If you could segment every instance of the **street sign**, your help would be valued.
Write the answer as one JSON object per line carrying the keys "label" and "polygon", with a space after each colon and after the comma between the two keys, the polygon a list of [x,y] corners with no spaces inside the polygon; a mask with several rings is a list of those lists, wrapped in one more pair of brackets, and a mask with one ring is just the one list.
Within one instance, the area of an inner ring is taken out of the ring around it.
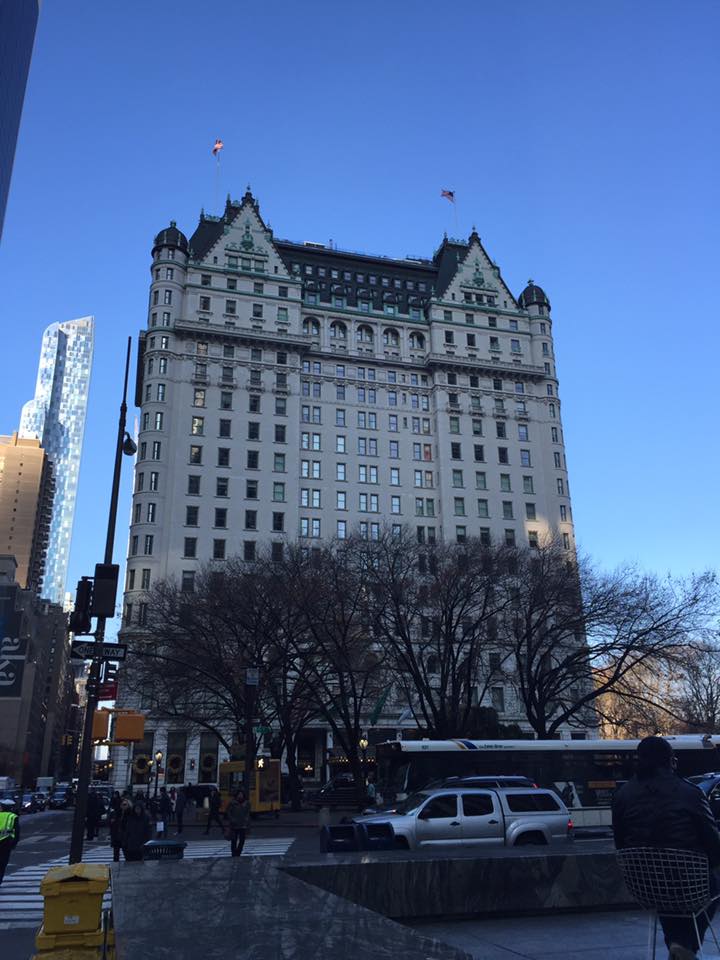
{"label": "street sign", "polygon": [[245,681],[246,685],[251,686],[259,686],[259,669],[254,667],[246,668],[245,675]]}
{"label": "street sign", "polygon": [[89,660],[124,660],[126,656],[127,646],[123,644],[107,643],[99,643],[91,641],[73,641],[71,645],[71,657],[76,659]]}

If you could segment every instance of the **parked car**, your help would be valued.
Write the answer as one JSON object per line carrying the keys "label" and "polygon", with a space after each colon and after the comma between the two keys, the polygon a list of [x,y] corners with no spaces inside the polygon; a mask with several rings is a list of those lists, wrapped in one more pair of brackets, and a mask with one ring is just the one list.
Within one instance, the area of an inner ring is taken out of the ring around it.
{"label": "parked car", "polygon": [[485,789],[461,786],[419,791],[398,804],[395,814],[379,813],[354,818],[355,823],[388,822],[392,825],[398,846],[411,849],[440,845],[467,846],[516,846],[533,844],[544,845],[570,842],[573,838],[573,826],[567,807],[554,791],[534,788],[507,788]]}
{"label": "parked car", "polygon": [[699,787],[705,793],[716,821],[720,821],[720,772],[709,772],[704,774],[687,778],[692,783]]}
{"label": "parked car", "polygon": [[0,800],[6,801],[10,801],[14,804],[13,811],[18,815],[21,811],[21,795],[18,791],[12,790],[7,790],[0,792]]}
{"label": "parked car", "polygon": [[308,804],[318,809],[325,806],[337,808],[344,807],[362,810],[367,806],[371,799],[364,784],[358,787],[352,773],[342,773],[336,775],[318,790],[310,794],[307,799]]}
{"label": "parked car", "polygon": [[20,810],[22,814],[38,812],[40,808],[35,794],[30,793],[26,793],[22,795]]}
{"label": "parked car", "polygon": [[[423,789],[430,790],[453,787],[480,787],[497,788],[523,787],[536,789],[538,785],[528,777],[518,775],[470,776],[462,777],[458,776],[434,780],[428,783]],[[362,814],[392,813],[396,812],[398,805],[401,801],[393,801],[395,802],[369,807]]]}
{"label": "parked car", "polygon": [[54,791],[49,799],[48,805],[50,810],[67,809],[70,805],[67,789],[63,788],[63,789]]}

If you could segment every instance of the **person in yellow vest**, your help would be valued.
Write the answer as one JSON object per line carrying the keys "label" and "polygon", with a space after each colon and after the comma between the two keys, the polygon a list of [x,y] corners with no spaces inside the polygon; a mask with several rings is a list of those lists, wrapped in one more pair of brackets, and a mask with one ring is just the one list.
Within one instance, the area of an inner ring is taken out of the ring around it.
{"label": "person in yellow vest", "polygon": [[14,805],[12,801],[4,800],[0,802],[0,883],[2,882],[12,849],[16,846],[20,838],[19,819],[13,809]]}

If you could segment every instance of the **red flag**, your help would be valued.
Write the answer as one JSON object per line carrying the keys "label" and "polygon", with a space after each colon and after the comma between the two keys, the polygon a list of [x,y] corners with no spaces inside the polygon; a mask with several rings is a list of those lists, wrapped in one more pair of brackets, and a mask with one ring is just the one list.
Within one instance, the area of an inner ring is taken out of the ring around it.
{"label": "red flag", "polygon": [[447,199],[454,204],[455,201],[455,192],[451,190],[447,190],[443,189],[441,192],[441,197]]}
{"label": "red flag", "polygon": [[224,145],[223,141],[218,138],[215,142],[214,146],[212,150],[212,155],[217,156],[222,148],[223,149]]}

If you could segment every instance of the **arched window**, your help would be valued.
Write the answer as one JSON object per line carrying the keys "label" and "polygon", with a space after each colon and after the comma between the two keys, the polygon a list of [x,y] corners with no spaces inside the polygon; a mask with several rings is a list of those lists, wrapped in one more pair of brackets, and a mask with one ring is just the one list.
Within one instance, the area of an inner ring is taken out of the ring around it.
{"label": "arched window", "polygon": [[307,335],[314,337],[320,337],[320,326],[319,321],[315,318],[308,318],[303,321],[303,332]]}
{"label": "arched window", "polygon": [[400,340],[398,331],[393,328],[385,328],[383,332],[383,342],[385,346],[392,347],[399,347]]}
{"label": "arched window", "polygon": [[330,338],[336,340],[347,340],[347,329],[344,323],[337,321],[333,321],[330,326]]}
{"label": "arched window", "polygon": [[411,349],[425,349],[425,338],[423,334],[414,331],[410,333],[409,341]]}
{"label": "arched window", "polygon": [[374,341],[374,336],[372,328],[364,323],[357,327],[356,335],[356,339],[358,343],[372,344]]}

